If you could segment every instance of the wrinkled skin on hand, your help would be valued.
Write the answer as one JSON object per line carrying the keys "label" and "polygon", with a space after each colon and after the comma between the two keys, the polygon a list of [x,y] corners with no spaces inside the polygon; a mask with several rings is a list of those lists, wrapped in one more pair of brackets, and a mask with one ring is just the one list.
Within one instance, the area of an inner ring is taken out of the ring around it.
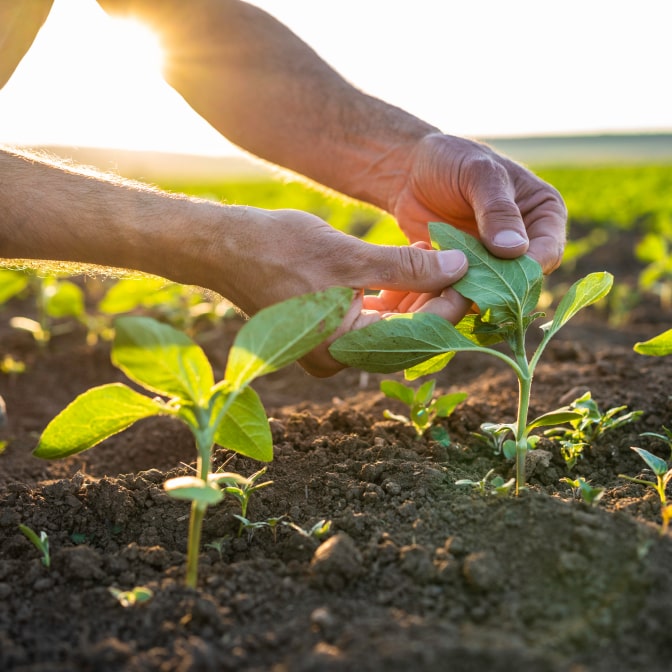
{"label": "wrinkled skin on hand", "polygon": [[539,262],[546,274],[555,270],[561,262],[565,242],[566,208],[558,191],[520,165],[496,153],[486,146],[469,140],[436,133],[423,137],[409,155],[401,185],[391,197],[389,209],[411,241],[428,241],[427,222],[444,221],[479,238],[492,253],[503,258],[514,258],[526,253]]}

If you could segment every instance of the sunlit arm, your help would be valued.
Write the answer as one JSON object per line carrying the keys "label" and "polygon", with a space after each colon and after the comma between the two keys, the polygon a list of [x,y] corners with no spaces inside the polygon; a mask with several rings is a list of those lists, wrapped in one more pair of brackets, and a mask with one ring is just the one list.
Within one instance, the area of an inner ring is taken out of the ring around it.
{"label": "sunlit arm", "polygon": [[166,58],[165,77],[196,111],[230,140],[257,156],[295,171],[339,191],[383,207],[388,207],[384,178],[395,179],[398,175],[383,175],[380,169],[388,153],[407,151],[422,137],[436,129],[399,109],[364,94],[348,83],[288,28],[257,7],[233,0],[199,0],[192,2],[143,2],[136,0],[100,0],[104,8],[115,10],[125,7],[133,15],[150,23],[161,36]]}
{"label": "sunlit arm", "polygon": [[359,91],[336,72],[290,30],[262,10],[238,0],[196,0],[188,3],[176,0],[98,0],[104,8],[144,20],[160,35],[166,56],[165,77],[198,113],[230,140],[259,157],[292,170],[340,192],[383,208],[394,215],[411,242],[428,240],[427,221],[447,221],[479,237],[493,254],[510,259],[528,251],[548,273],[558,265],[562,255],[566,214],[560,194],[524,168],[477,142],[441,133],[438,129],[398,108]]}

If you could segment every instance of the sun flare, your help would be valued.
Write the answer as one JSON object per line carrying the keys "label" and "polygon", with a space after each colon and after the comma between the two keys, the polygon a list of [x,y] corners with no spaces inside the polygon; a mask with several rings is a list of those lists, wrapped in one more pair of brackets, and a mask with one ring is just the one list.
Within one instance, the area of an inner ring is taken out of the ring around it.
{"label": "sun flare", "polygon": [[164,60],[164,53],[158,36],[144,24],[134,19],[121,19],[115,18],[110,20],[110,43],[115,45],[115,57],[119,60],[119,64],[125,71],[136,70],[139,76],[147,76],[154,77],[161,76]]}

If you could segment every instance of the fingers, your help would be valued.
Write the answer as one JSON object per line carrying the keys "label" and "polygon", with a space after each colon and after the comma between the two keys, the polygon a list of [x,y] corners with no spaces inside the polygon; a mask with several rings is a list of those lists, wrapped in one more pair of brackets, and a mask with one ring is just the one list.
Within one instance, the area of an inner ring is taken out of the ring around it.
{"label": "fingers", "polygon": [[502,158],[481,157],[476,160],[463,162],[468,188],[467,192],[473,208],[481,240],[492,253],[501,258],[514,258],[526,253],[539,262],[545,273],[550,273],[560,264],[564,248],[567,213],[562,197],[555,189],[521,166]]}

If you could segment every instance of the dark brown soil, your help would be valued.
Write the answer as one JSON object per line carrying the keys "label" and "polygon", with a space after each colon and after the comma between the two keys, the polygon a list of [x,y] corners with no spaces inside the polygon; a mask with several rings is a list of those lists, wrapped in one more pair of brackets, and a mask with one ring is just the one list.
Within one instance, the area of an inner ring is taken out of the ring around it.
{"label": "dark brown soil", "polygon": [[[0,456],[0,669],[7,671],[215,671],[226,670],[461,671],[597,672],[619,670],[669,671],[672,658],[672,537],[659,534],[660,510],[654,491],[618,478],[618,474],[642,475],[644,464],[629,448],[637,444],[667,459],[670,450],[661,442],[639,434],[670,426],[672,358],[645,358],[632,352],[632,343],[662,331],[672,319],[655,308],[635,310],[620,328],[609,327],[603,312],[587,311],[562,330],[543,358],[533,387],[533,414],[556,408],[589,389],[603,410],[622,405],[645,412],[639,421],[601,437],[571,472],[607,489],[601,502],[589,509],[559,479],[569,474],[556,446],[545,439],[530,472],[530,488],[518,498],[487,496],[454,484],[460,478],[480,479],[491,467],[508,479],[512,465],[473,438],[482,421],[512,421],[517,397],[514,378],[497,359],[460,354],[437,378],[440,391],[468,391],[469,397],[444,424],[453,441],[447,448],[383,417],[384,409],[403,410],[378,392],[380,377],[349,370],[327,380],[311,379],[296,366],[261,380],[256,386],[271,417],[276,456],[267,473],[273,484],[254,495],[248,516],[256,522],[283,515],[306,530],[322,519],[332,520],[331,536],[319,543],[286,526],[237,537],[236,504],[229,500],[207,512],[198,591],[183,588],[188,505],[168,498],[161,487],[167,477],[187,473],[196,455],[187,429],[167,419],[150,419],[78,456],[50,464],[30,456],[39,434],[49,420],[78,394],[91,386],[124,378],[109,362],[109,345],[86,346],[81,332],[55,338],[41,354],[26,335],[9,329],[3,314],[2,355],[11,354],[29,363],[27,373],[0,378],[10,420],[2,435],[9,445]],[[200,339],[220,376],[237,322],[230,320],[202,334]],[[17,526],[21,523],[49,534],[53,564],[48,570]],[[150,601],[124,609],[107,589],[147,586],[155,593]],[[215,461],[248,476],[261,465],[220,451]]]}

